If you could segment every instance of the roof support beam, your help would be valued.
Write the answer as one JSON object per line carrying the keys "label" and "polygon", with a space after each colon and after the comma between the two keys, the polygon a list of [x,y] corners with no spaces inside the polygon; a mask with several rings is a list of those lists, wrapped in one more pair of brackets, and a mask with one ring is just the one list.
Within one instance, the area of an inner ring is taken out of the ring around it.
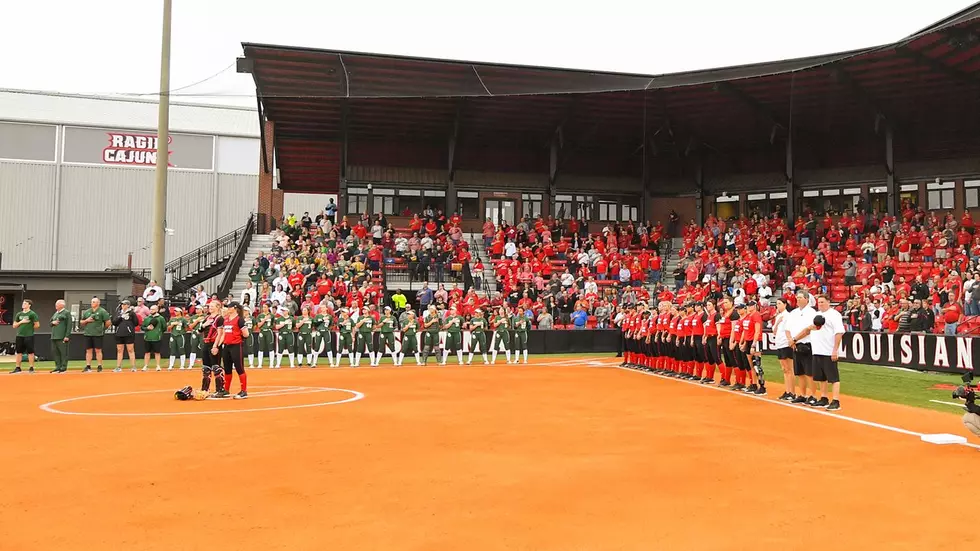
{"label": "roof support beam", "polygon": [[350,114],[349,111],[349,100],[342,100],[341,109],[341,147],[340,170],[340,179],[342,183],[346,183],[348,172],[349,131]]}
{"label": "roof support beam", "polygon": [[450,135],[448,143],[447,195],[446,193],[447,212],[452,213],[457,213],[457,199],[455,187],[455,172],[456,166],[455,159],[461,119],[465,100],[460,99],[457,103],[453,126]]}
{"label": "roof support beam", "polygon": [[879,101],[859,84],[843,68],[837,67],[832,67],[829,72],[836,81],[846,87],[858,100],[862,104],[867,108],[874,117],[874,127],[876,135],[879,131],[882,120],[893,126],[901,126],[896,118],[883,109]]}
{"label": "roof support beam", "polygon": [[787,221],[790,227],[794,224],[796,205],[796,195],[795,172],[793,147],[794,137],[792,129],[788,130],[786,144],[785,170],[784,174],[785,178],[787,198]]}
{"label": "roof support beam", "polygon": [[[775,126],[785,131],[788,127],[777,115],[763,105],[757,100],[750,96],[740,89],[727,82],[720,82],[713,85],[714,90],[725,94],[735,99],[746,106],[755,111],[757,115],[762,117],[770,122]],[[774,141],[774,135],[770,138]]]}
{"label": "roof support beam", "polygon": [[897,182],[895,176],[894,154],[893,143],[893,130],[891,126],[886,124],[884,144],[885,148],[885,167],[886,171],[887,203],[888,214],[894,216],[898,214],[898,200],[899,196]]}
{"label": "roof support beam", "polygon": [[969,86],[975,85],[980,81],[975,76],[950,67],[927,56],[919,52],[910,49],[906,46],[899,46],[894,50],[901,56],[910,59],[931,69],[932,71],[944,74],[962,84]]}

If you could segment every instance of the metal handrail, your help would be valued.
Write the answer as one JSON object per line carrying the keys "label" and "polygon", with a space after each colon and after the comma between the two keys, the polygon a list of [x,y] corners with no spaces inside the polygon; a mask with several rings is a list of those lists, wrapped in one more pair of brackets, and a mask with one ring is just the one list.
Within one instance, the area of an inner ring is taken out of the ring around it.
{"label": "metal handrail", "polygon": [[[252,212],[246,224],[241,230],[241,234],[231,258],[227,262],[221,282],[218,287],[217,292],[219,297],[225,297],[231,289],[241,267],[246,252],[256,228],[256,216]],[[238,235],[238,230],[236,230],[236,238]]]}

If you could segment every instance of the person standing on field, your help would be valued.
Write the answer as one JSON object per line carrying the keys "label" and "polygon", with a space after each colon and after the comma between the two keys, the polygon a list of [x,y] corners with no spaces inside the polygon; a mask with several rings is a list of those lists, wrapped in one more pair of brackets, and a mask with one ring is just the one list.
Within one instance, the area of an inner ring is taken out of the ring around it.
{"label": "person standing on field", "polygon": [[28,354],[29,368],[29,373],[35,373],[35,349],[34,340],[35,330],[40,327],[38,315],[32,309],[32,300],[24,300],[22,304],[22,311],[17,313],[13,319],[13,326],[16,330],[15,345],[15,368],[10,374],[21,373],[22,358],[24,354]]}
{"label": "person standing on field", "polygon": [[115,314],[112,319],[112,323],[116,328],[116,346],[117,350],[116,367],[114,372],[121,372],[124,355],[124,351],[128,353],[131,365],[131,371],[136,373],[135,352],[135,337],[136,329],[139,325],[138,317],[129,300],[124,300]]}
{"label": "person standing on field", "polygon": [[100,299],[93,297],[91,301],[91,308],[81,313],[79,325],[83,328],[83,336],[85,341],[86,363],[83,373],[87,373],[92,371],[91,365],[94,354],[97,360],[97,371],[101,373],[103,366],[103,338],[111,323],[111,315],[100,305]]}
{"label": "person standing on field", "polygon": [[162,337],[167,324],[166,320],[159,313],[159,308],[155,305],[150,308],[150,315],[145,318],[141,324],[141,328],[144,332],[145,353],[144,358],[144,364],[142,371],[147,372],[151,354],[154,356],[156,364],[156,371],[161,371],[161,355]]}
{"label": "person standing on field", "polygon": [[184,317],[180,308],[175,308],[174,314],[168,322],[167,327],[170,333],[169,348],[169,364],[168,371],[172,371],[178,355],[180,359],[179,369],[184,371],[186,362],[186,335],[188,328],[188,318]]}
{"label": "person standing on field", "polygon": [[50,373],[63,373],[67,371],[68,367],[68,347],[72,326],[72,317],[70,312],[65,309],[65,300],[58,300],[55,305],[56,311],[52,316],[50,321],[51,329],[51,342],[52,354],[55,365],[55,369]]}

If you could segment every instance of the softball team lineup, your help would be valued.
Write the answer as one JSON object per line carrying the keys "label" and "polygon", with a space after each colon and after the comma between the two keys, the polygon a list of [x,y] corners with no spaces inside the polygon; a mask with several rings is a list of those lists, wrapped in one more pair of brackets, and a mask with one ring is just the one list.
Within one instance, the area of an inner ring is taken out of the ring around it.
{"label": "softball team lineup", "polygon": [[264,303],[254,319],[249,309],[237,303],[224,304],[211,300],[203,313],[188,314],[178,308],[165,326],[170,335],[170,370],[194,370],[200,357],[203,374],[201,392],[208,393],[214,384],[210,398],[228,398],[233,377],[237,372],[242,388],[233,398],[242,399],[248,398],[246,369],[280,369],[285,358],[290,368],[318,367],[321,356],[326,356],[328,367],[340,367],[345,356],[349,367],[360,367],[363,356],[369,358],[369,367],[378,367],[386,354],[394,366],[402,366],[407,356],[414,357],[416,365],[426,366],[432,358],[436,365],[447,365],[450,355],[456,355],[457,365],[471,365],[476,354],[481,354],[484,366],[496,364],[499,352],[504,352],[508,364],[528,363],[528,318],[520,315],[512,316],[502,307],[487,318],[479,308],[470,317],[462,316],[453,306],[443,315],[432,305],[419,319],[413,311],[407,311],[402,322],[393,314],[391,307],[385,306],[382,315],[366,307],[362,309],[341,309],[338,317],[327,307],[303,308],[298,316],[291,316],[283,309]]}

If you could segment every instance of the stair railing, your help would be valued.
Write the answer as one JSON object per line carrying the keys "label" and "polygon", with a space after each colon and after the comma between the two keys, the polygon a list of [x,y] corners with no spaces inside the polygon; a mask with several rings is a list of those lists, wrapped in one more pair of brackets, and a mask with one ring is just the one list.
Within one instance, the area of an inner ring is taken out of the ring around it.
{"label": "stair railing", "polygon": [[253,235],[255,234],[257,222],[255,214],[251,213],[246,224],[240,231],[236,230],[237,242],[233,252],[227,263],[220,283],[217,290],[218,297],[225,297],[229,293],[240,270],[247,250]]}

